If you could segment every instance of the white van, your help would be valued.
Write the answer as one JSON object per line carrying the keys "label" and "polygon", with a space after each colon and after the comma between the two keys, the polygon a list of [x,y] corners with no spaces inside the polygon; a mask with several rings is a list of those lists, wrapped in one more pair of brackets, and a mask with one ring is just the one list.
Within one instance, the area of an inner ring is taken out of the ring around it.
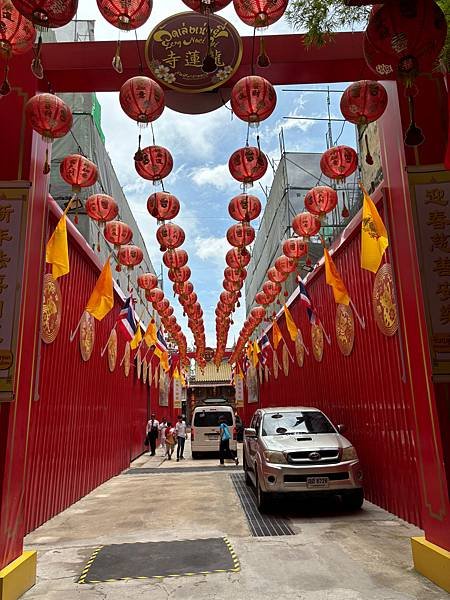
{"label": "white van", "polygon": [[193,459],[199,458],[200,453],[215,452],[219,452],[220,434],[219,429],[220,425],[219,418],[224,417],[231,434],[230,444],[230,449],[235,452],[237,451],[237,432],[234,412],[232,407],[228,405],[206,405],[196,407],[193,414],[191,428],[191,450]]}

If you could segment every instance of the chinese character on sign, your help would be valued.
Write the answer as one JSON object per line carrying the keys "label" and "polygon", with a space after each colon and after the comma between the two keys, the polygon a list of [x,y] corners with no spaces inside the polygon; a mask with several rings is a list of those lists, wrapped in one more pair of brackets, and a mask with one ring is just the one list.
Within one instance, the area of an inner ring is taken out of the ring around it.
{"label": "chinese character on sign", "polygon": [[428,220],[427,225],[432,226],[435,230],[440,229],[445,229],[450,222],[445,213],[441,211],[435,212],[430,212],[428,216]]}
{"label": "chinese character on sign", "polygon": [[435,189],[427,190],[425,204],[435,204],[441,206],[447,206],[449,201],[445,199],[445,191],[437,188]]}
{"label": "chinese character on sign", "polygon": [[185,57],[185,66],[194,67],[200,67],[202,66],[202,62],[200,57],[200,53],[197,49],[192,51],[187,51]]}
{"label": "chinese character on sign", "polygon": [[8,283],[5,282],[5,275],[0,275],[0,295],[5,290],[8,288]]}
{"label": "chinese character on sign", "polygon": [[431,236],[431,243],[432,241],[431,251],[438,249],[444,252],[450,253],[450,249],[448,246],[448,239],[450,236],[443,233],[437,233]]}
{"label": "chinese character on sign", "polygon": [[11,259],[10,258],[3,250],[0,250],[0,269],[4,269],[8,267],[8,263],[9,263]]}
{"label": "chinese character on sign", "polygon": [[450,259],[448,258],[442,258],[441,256],[441,258],[434,260],[434,264],[433,271],[439,275],[441,277],[450,277]]}
{"label": "chinese character on sign", "polygon": [[219,67],[221,67],[225,66],[222,59],[222,52],[216,49],[215,52],[214,56],[216,65]]}
{"label": "chinese character on sign", "polygon": [[446,282],[448,283],[440,283],[437,290],[437,295],[439,295],[442,302],[450,300],[450,283]]}
{"label": "chinese character on sign", "polygon": [[10,216],[14,211],[13,207],[10,205],[0,205],[0,221],[10,223]]}
{"label": "chinese character on sign", "polygon": [[441,306],[440,317],[440,321],[442,325],[448,325],[450,322],[450,304],[446,304],[448,305],[443,305]]}
{"label": "chinese character on sign", "polygon": [[181,59],[181,57],[177,55],[172,51],[170,51],[168,55],[164,60],[163,58],[163,62],[168,64],[172,69],[176,68],[177,61]]}
{"label": "chinese character on sign", "polygon": [[0,248],[2,245],[3,241],[11,241],[12,239],[11,235],[10,235],[8,230],[6,230],[0,229]]}

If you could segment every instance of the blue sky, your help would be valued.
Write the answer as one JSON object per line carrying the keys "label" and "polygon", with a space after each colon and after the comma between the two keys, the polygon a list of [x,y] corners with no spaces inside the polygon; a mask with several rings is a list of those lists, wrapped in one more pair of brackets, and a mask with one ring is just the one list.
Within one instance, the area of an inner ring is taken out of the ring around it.
{"label": "blue sky", "polygon": [[[165,181],[165,188],[179,198],[181,205],[180,215],[174,220],[186,231],[186,241],[183,247],[188,251],[193,283],[204,312],[207,345],[215,346],[215,308],[222,286],[226,250],[230,248],[225,237],[227,228],[234,223],[229,216],[227,208],[229,200],[240,192],[239,183],[232,178],[228,170],[228,158],[234,150],[245,145],[247,128],[245,123],[232,116],[230,110],[223,107],[219,110],[203,115],[183,115],[166,108],[163,114],[154,124],[156,143],[169,149],[174,159],[174,170]],[[156,223],[146,210],[146,202],[149,195],[160,188],[140,178],[135,171],[133,158],[137,143],[137,125],[121,111],[117,93],[109,94],[98,94],[102,109],[102,125],[106,138],[106,146],[144,238],[155,269],[160,272],[161,254],[155,237]],[[286,116],[326,117],[326,94],[286,91],[277,87],[278,102],[276,109],[270,118],[261,124],[259,131],[262,149],[276,162],[280,158],[279,133],[283,127],[286,151],[321,152],[325,150],[326,122],[286,120]],[[97,40],[117,39],[118,31],[102,18],[93,0],[79,0],[78,18],[96,20],[95,34]],[[167,16],[188,9],[180,0],[155,0],[150,20],[138,32],[139,39],[144,39],[158,22]],[[164,266],[164,290],[175,309],[175,315],[190,343],[192,337],[178,302],[173,296],[171,284]],[[242,35],[251,35],[253,30],[238,20],[232,5],[218,13],[233,23]],[[229,346],[238,334],[245,316],[243,306],[235,314],[235,325],[230,329]],[[268,33],[290,33],[292,28],[282,19],[269,29]],[[340,142],[354,145],[354,128],[347,124]],[[332,113],[339,118],[339,94],[332,94]],[[273,173],[270,167],[262,182],[264,188],[270,188]],[[147,128],[143,133],[143,147],[151,144],[151,131]],[[253,190],[265,206],[265,196],[260,187],[256,185]],[[291,86],[295,90],[325,87],[326,86]],[[333,123],[334,137],[340,132],[341,123]],[[122,34],[122,39],[134,39],[134,34]],[[251,133],[250,143],[255,142],[254,134]],[[344,89],[345,84],[331,87]]]}

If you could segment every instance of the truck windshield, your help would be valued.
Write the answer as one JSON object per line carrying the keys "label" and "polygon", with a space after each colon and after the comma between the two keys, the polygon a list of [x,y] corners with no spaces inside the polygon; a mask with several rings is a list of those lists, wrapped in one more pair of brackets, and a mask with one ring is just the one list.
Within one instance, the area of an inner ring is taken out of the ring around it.
{"label": "truck windshield", "polygon": [[195,427],[212,427],[219,426],[219,421],[220,417],[224,417],[227,425],[233,425],[233,419],[231,411],[203,411],[195,413],[193,425]]}
{"label": "truck windshield", "polygon": [[262,435],[266,436],[287,434],[310,433],[316,434],[323,433],[336,433],[336,431],[324,414],[318,411],[293,411],[291,412],[265,414],[262,427]]}

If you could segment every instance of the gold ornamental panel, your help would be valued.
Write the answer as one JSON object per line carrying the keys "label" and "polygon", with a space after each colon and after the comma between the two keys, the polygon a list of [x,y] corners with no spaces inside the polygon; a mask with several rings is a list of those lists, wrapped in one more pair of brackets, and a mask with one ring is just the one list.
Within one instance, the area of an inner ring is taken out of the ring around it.
{"label": "gold ornamental panel", "polygon": [[394,283],[392,269],[391,265],[386,263],[379,270],[376,275],[373,288],[372,303],[374,316],[377,326],[384,335],[389,336],[393,336],[397,332],[399,325],[398,311],[394,291]]}
{"label": "gold ornamental panel", "polygon": [[145,357],[142,363],[142,376],[143,384],[145,384],[147,383],[148,371],[148,366],[146,358]]}
{"label": "gold ornamental panel", "polygon": [[95,340],[95,320],[93,316],[88,312],[84,312],[80,324],[80,332],[79,341],[81,354],[84,361],[88,361],[91,357],[94,346]]}
{"label": "gold ornamental panel", "polygon": [[50,273],[44,274],[43,293],[43,301],[41,321],[41,338],[44,343],[51,344],[56,338],[60,329],[62,313],[62,299],[61,290],[58,281],[54,279]]}
{"label": "gold ornamental panel", "polygon": [[279,364],[277,354],[275,349],[274,348],[273,355],[273,370],[275,379],[278,379],[279,368]]}
{"label": "gold ornamental panel", "polygon": [[304,348],[302,335],[299,329],[298,332],[297,336],[295,340],[295,351],[297,363],[299,367],[303,367],[304,361]]}
{"label": "gold ornamental panel", "polygon": [[114,328],[111,332],[108,342],[107,348],[108,358],[108,366],[111,373],[115,370],[117,361],[117,350],[118,346],[117,333]]}
{"label": "gold ornamental panel", "polygon": [[268,383],[269,379],[269,369],[267,363],[264,368],[264,375],[266,383]]}
{"label": "gold ornamental panel", "polygon": [[282,356],[283,372],[286,377],[288,376],[289,372],[289,356],[288,349],[286,345],[287,344],[283,344]]}
{"label": "gold ornamental panel", "polygon": [[349,356],[353,350],[355,334],[355,327],[353,311],[351,307],[343,304],[338,304],[336,308],[336,316],[335,325],[337,342],[340,350],[344,356]]}
{"label": "gold ornamental panel", "polygon": [[138,350],[135,357],[136,363],[136,375],[139,380],[141,378],[142,370],[142,360],[140,350],[139,348]]}
{"label": "gold ornamental panel", "polygon": [[154,373],[154,385],[157,389],[159,385],[159,380],[160,368],[159,366],[156,366]]}
{"label": "gold ornamental panel", "polygon": [[124,356],[124,372],[126,377],[128,377],[130,372],[131,362],[131,351],[130,344],[127,340],[125,347]]}
{"label": "gold ornamental panel", "polygon": [[323,358],[324,342],[324,338],[322,328],[316,324],[311,324],[311,331],[312,347],[314,356],[317,362],[321,362]]}

